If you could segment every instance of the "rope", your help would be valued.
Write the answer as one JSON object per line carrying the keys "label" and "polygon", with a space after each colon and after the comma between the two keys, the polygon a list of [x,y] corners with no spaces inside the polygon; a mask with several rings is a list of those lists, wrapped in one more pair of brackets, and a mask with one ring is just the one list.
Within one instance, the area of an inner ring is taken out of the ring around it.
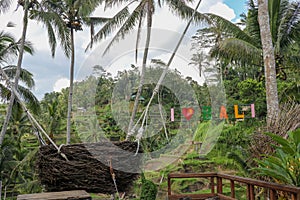
{"label": "rope", "polygon": [[165,135],[168,142],[169,140],[169,139],[168,135],[165,121],[163,117],[162,108],[162,106],[160,102],[162,102],[160,100],[160,96],[158,93],[158,101],[160,114],[162,122],[164,129]]}
{"label": "rope", "polygon": [[[34,134],[37,138],[42,146],[46,145],[46,143],[42,137],[38,129],[34,124],[34,123],[30,117],[29,119],[30,121],[34,130],[35,130]],[[29,110],[24,111],[27,113],[28,111]]]}
{"label": "rope", "polygon": [[111,159],[107,162],[109,162],[110,169],[110,173],[115,187],[116,191],[117,194],[119,199],[121,199],[119,193],[116,181],[115,174],[113,170]]}
{"label": "rope", "polygon": [[0,72],[3,76],[5,80],[8,87],[10,87],[10,88],[15,95],[16,99],[20,104],[23,109],[27,115],[27,116],[32,124],[33,127],[35,127],[43,133],[53,146],[57,149],[59,154],[65,159],[68,161],[68,160],[65,154],[61,152],[59,152],[59,148],[58,147],[45,131],[29,111],[26,106],[21,99],[21,98],[17,90],[13,87],[11,82],[9,78],[5,72],[2,68],[1,66],[0,68]]}
{"label": "rope", "polygon": [[[202,0],[199,0],[194,10],[192,15],[187,24],[176,46],[166,66],[157,83],[155,88],[154,89],[151,97],[145,109],[145,110],[140,117],[138,121],[143,117],[142,126],[142,128],[145,122],[146,118],[146,117],[148,113],[150,105],[153,100],[154,97],[158,92],[163,80],[164,79],[173,60],[186,33],[192,21],[195,16],[200,5]],[[138,145],[136,153],[137,152],[138,152],[140,145],[139,146],[139,141],[142,137],[141,135],[138,139],[137,137]]]}
{"label": "rope", "polygon": [[[135,131],[136,128],[141,119],[141,117],[140,117],[136,123],[134,127],[133,127],[127,135],[125,141],[127,141],[128,140],[130,136],[134,135]],[[142,116],[144,115],[145,111],[146,110],[143,111],[141,116]]]}

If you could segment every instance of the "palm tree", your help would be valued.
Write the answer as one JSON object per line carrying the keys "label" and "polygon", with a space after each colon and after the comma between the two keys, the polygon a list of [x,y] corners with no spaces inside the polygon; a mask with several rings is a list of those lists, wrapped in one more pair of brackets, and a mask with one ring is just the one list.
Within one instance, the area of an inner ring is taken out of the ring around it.
{"label": "palm tree", "polygon": [[[17,89],[21,96],[23,101],[27,103],[30,109],[36,114],[38,113],[40,108],[38,100],[30,90],[31,89],[33,88],[35,84],[33,79],[33,75],[28,71],[24,69],[22,69],[20,73],[20,77],[19,79],[26,87],[20,85],[19,84]],[[0,80],[5,81],[7,81],[3,74],[5,74],[9,77],[11,81],[14,79],[17,70],[17,66],[7,66],[0,69]],[[13,93],[10,87],[9,86],[8,88],[6,84],[1,83],[0,86],[0,98],[6,101],[10,100]],[[3,141],[5,134],[1,134],[0,139],[1,145]],[[13,108],[17,106],[19,102],[15,101],[14,100]]]}
{"label": "palm tree", "polygon": [[[263,68],[266,73],[269,70],[267,65],[264,69],[263,48],[261,35],[267,32],[264,30],[260,29],[260,25],[258,22],[258,8],[253,0],[249,0],[249,6],[248,13],[244,21],[245,28],[243,29],[229,21],[219,16],[211,14],[206,15],[213,21],[214,27],[210,30],[216,33],[220,36],[215,45],[211,50],[211,56],[218,58],[226,63],[230,63],[236,66],[245,66],[251,69]],[[290,65],[299,62],[300,58],[299,54],[295,54],[291,49],[296,45],[299,44],[299,40],[298,36],[300,31],[300,24],[298,19],[300,16],[300,2],[291,2],[287,0],[274,0],[268,2],[269,16],[270,20],[264,19],[264,22],[270,22],[270,29],[275,58],[275,63],[272,69],[273,73],[272,75],[266,74],[265,82],[267,91],[266,93],[268,102],[268,112],[267,117],[268,123],[275,117],[278,110],[278,102],[276,82],[276,72],[274,76],[274,68],[279,72]]]}
{"label": "palm tree", "polygon": [[72,107],[72,96],[73,92],[74,72],[75,60],[74,31],[81,31],[84,24],[89,25],[93,27],[96,23],[97,24],[101,23],[107,19],[103,18],[90,18],[91,13],[97,8],[97,6],[101,4],[103,0],[49,0],[44,2],[44,7],[51,13],[57,13],[58,18],[56,20],[64,23],[65,27],[69,28],[69,31],[70,43],[64,45],[70,47],[71,60],[70,65],[70,76],[69,95],[68,100],[67,123],[67,136],[66,143],[70,145],[71,135],[71,129]]}
{"label": "palm tree", "polygon": [[[3,68],[1,66],[3,66],[17,55],[18,52],[22,49],[32,54],[33,50],[31,44],[22,40],[17,42],[15,40],[11,35],[0,31],[0,55],[1,79],[6,81],[3,74],[7,74],[9,78],[13,79],[12,78],[18,75],[17,84],[15,79],[14,86],[16,90],[20,91],[25,100],[31,100],[28,102],[34,102],[35,106],[37,101],[34,96],[28,89],[18,85],[19,77],[29,87],[33,87],[34,83],[32,79],[32,74],[25,70],[23,70],[17,66],[7,66]],[[2,83],[1,86],[1,97],[6,100],[10,100],[10,102],[2,128],[0,136],[0,145],[2,145],[11,114],[12,108],[15,102],[14,99],[14,94],[11,90],[11,88],[7,88],[7,84],[5,87]]]}
{"label": "palm tree", "polygon": [[[33,76],[30,72],[25,69],[22,69],[20,75],[20,81],[27,87],[21,86],[23,85],[18,85],[18,90],[22,97],[24,101],[28,103],[31,107],[35,113],[37,113],[39,105],[37,98],[36,98],[30,90],[31,89],[35,86],[34,79],[33,81]],[[17,70],[17,66],[9,65],[9,66],[2,67],[0,71],[1,71],[0,80],[6,81],[2,74],[4,73],[8,76],[10,80],[13,80]],[[12,94],[11,88],[1,82],[0,85],[0,98],[6,101],[10,99],[10,97]]]}
{"label": "palm tree", "polygon": [[[15,58],[18,54],[18,50],[20,49],[21,43],[20,41],[16,41],[16,39],[9,33],[2,31],[0,33],[0,65],[3,66],[5,65]],[[24,50],[32,55],[34,52],[33,48],[30,42],[25,42],[24,46]]]}
{"label": "palm tree", "polygon": [[62,97],[62,96],[64,96],[57,92],[53,92],[49,94],[48,93],[46,94],[41,102],[42,112],[41,119],[42,117],[43,124],[47,133],[48,133],[50,138],[52,139],[57,143],[64,143],[64,141],[58,141],[58,137],[63,135],[59,135],[63,130],[66,125],[63,120],[66,116],[66,107],[60,105],[60,104],[64,104]]}
{"label": "palm tree", "polygon": [[[268,5],[268,0],[258,0],[258,19],[260,30],[261,41],[262,45],[265,74],[266,91],[267,111],[267,123],[269,127],[272,121],[277,118],[279,110],[278,92],[277,87],[276,72],[275,59],[272,40],[272,34],[270,26],[270,21]],[[274,2],[270,2],[271,5],[274,4]],[[273,25],[274,21],[271,21],[272,26]]]}
{"label": "palm tree", "polygon": [[[138,107],[140,96],[142,91],[142,87],[144,82],[144,78],[145,70],[147,62],[151,33],[152,21],[156,6],[162,7],[163,2],[177,15],[184,19],[190,18],[193,14],[194,10],[187,5],[188,2],[192,2],[195,0],[164,0],[166,1],[158,0],[138,0],[140,1],[124,0],[117,1],[111,0],[105,0],[106,7],[111,7],[115,6],[126,5],[110,19],[108,21],[94,36],[92,41],[87,47],[91,47],[93,43],[105,38],[108,35],[115,30],[118,30],[109,44],[105,52],[106,53],[113,44],[117,42],[136,27],[138,29],[137,33],[136,48],[136,61],[137,59],[137,51],[141,35],[142,25],[144,20],[146,20],[146,28],[147,26],[145,45],[143,55],[142,64],[142,68],[140,76],[140,80],[138,90],[136,94],[134,105],[131,117],[129,122],[128,129],[128,136],[132,135],[134,131],[132,128]],[[193,17],[195,22],[204,21],[204,16],[199,13]],[[130,6],[134,6],[133,12],[130,12]]]}
{"label": "palm tree", "polygon": [[38,142],[35,140],[29,140],[29,135],[28,133],[32,132],[32,128],[30,122],[27,115],[22,111],[22,106],[17,104],[18,105],[14,105],[11,118],[12,125],[7,130],[10,140],[5,140],[2,147],[4,151],[0,159],[3,163],[0,162],[0,167],[4,174],[1,178],[3,178],[4,187],[13,187],[13,191],[17,190],[21,187],[23,188],[27,187],[30,193],[31,191],[32,183],[35,182],[35,187],[40,186],[35,180],[34,165],[33,163],[35,155],[38,149]]}
{"label": "palm tree", "polygon": [[[18,7],[22,6],[24,11],[23,20],[23,26],[21,40],[20,38],[18,49],[19,55],[18,53],[17,68],[14,80],[14,89],[12,90],[17,91],[18,87],[18,83],[20,76],[20,75],[22,68],[21,69],[22,64],[24,51],[26,47],[25,46],[26,42],[25,41],[27,30],[29,17],[42,19],[46,19],[44,20],[40,20],[43,21],[48,31],[49,41],[49,42],[51,46],[52,56],[54,56],[55,49],[56,45],[56,41],[54,32],[52,26],[56,15],[53,14],[49,16],[45,14],[41,16],[41,13],[44,13],[40,3],[38,1],[34,0],[19,0],[18,3]],[[7,110],[6,117],[1,130],[1,135],[4,139],[4,137],[10,118],[12,109],[15,99],[15,93],[13,92],[11,96],[10,97],[9,105]],[[59,36],[64,35],[63,26],[59,26],[59,30],[58,32]],[[68,38],[66,37],[60,37],[61,41],[62,41],[61,44],[65,44],[64,41]],[[6,51],[11,50],[11,48],[7,48]],[[0,139],[0,144],[1,146],[2,142]]]}

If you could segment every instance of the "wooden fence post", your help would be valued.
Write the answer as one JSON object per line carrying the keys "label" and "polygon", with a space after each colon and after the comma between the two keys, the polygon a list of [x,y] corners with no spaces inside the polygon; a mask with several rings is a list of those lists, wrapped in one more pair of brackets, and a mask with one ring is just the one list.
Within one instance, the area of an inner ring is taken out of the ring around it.
{"label": "wooden fence post", "polygon": [[235,188],[234,181],[232,180],[230,180],[231,193],[231,197],[234,198],[235,198]]}
{"label": "wooden fence post", "polygon": [[217,177],[217,192],[218,194],[222,194],[222,178],[221,177]]}

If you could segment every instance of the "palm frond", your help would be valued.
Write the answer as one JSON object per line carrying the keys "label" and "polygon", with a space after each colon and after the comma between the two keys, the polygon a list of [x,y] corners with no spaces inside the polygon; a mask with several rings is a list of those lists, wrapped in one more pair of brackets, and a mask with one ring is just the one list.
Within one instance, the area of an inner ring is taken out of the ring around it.
{"label": "palm frond", "polygon": [[151,63],[152,63],[159,66],[160,67],[165,67],[168,65],[160,59],[151,59]]}
{"label": "palm frond", "polygon": [[254,4],[253,0],[250,0],[248,4],[248,11],[246,19],[246,23],[245,24],[246,26],[244,30],[245,32],[246,33],[253,38],[253,40],[257,41],[257,43],[261,44],[260,33],[260,29],[257,16],[258,16],[258,7]]}
{"label": "palm frond", "polygon": [[5,100],[9,100],[11,93],[11,91],[4,85],[0,83],[0,95],[1,99]]}
{"label": "palm frond", "polygon": [[91,46],[93,46],[93,38],[95,34],[95,26],[98,25],[108,22],[110,19],[111,18],[99,17],[83,17],[82,20],[84,23],[90,27],[90,32],[91,42]]}
{"label": "palm frond", "polygon": [[106,23],[105,24],[95,35],[93,38],[93,42],[90,42],[87,47],[86,50],[86,52],[88,48],[92,48],[91,44],[94,42],[100,41],[117,29],[127,18],[130,13],[129,14],[129,10],[128,6],[127,6],[122,9]]}
{"label": "palm frond", "polygon": [[105,0],[105,5],[104,9],[106,10],[106,9],[110,8],[124,4],[129,3],[127,2],[132,2],[135,0]]}
{"label": "palm frond", "polygon": [[[44,16],[39,16],[38,19],[39,20],[43,22],[43,23],[46,27],[48,34],[48,40],[50,47],[52,55],[53,58],[55,55],[56,44],[57,45],[55,34],[54,31],[52,27],[51,21]],[[32,18],[37,17],[37,15],[42,15],[46,13],[42,12],[32,11]]]}
{"label": "palm frond", "polygon": [[[170,9],[171,12],[183,19],[190,19],[193,15],[194,9],[189,6],[184,2],[186,1],[178,0],[165,0],[166,3]],[[197,12],[194,17],[193,19],[193,23],[198,25],[205,24],[211,24],[211,21],[206,15],[199,12]],[[187,1],[190,2],[192,1]]]}
{"label": "palm frond", "polygon": [[[25,41],[24,46],[24,51],[32,55],[34,54],[34,50],[33,45],[30,41]],[[19,44],[20,46],[20,43]]]}
{"label": "palm frond", "polygon": [[213,14],[209,13],[205,14],[213,21],[214,26],[221,30],[230,36],[234,37],[238,39],[246,41],[254,46],[258,48],[260,48],[261,45],[249,35],[245,33],[242,29],[233,23],[220,16]]}
{"label": "palm frond", "polygon": [[2,31],[0,31],[0,44],[2,44],[4,42],[14,42],[15,40],[13,36],[9,33]]}
{"label": "palm frond", "polygon": [[277,52],[281,47],[283,51],[287,47],[294,43],[295,40],[297,40],[300,33],[300,27],[299,23],[300,15],[300,2],[295,2],[284,7],[284,10],[280,18],[278,29],[278,32],[276,40],[276,45],[275,45]]}
{"label": "palm frond", "polygon": [[273,41],[273,43],[275,42],[275,38],[277,38],[277,34],[278,20],[280,16],[280,12],[281,2],[287,1],[285,0],[271,0],[273,1],[268,1],[269,14],[270,22],[270,28]]}
{"label": "palm frond", "polygon": [[[8,33],[1,31],[0,34],[0,63],[6,63],[10,61],[10,59],[14,58],[18,55],[18,51],[20,48],[21,43],[19,39],[19,41],[16,41],[14,37]],[[24,45],[24,50],[28,53],[33,54],[34,52],[33,46],[32,46],[31,42],[27,41],[26,41]]]}
{"label": "palm frond", "polygon": [[[20,75],[20,79],[28,88],[32,88],[36,85],[35,84],[32,73],[31,73],[27,70],[23,68],[22,67]],[[12,79],[13,79],[15,75],[17,70],[17,66],[13,65],[8,65],[10,66],[3,67],[3,69],[8,77]]]}
{"label": "palm frond", "polygon": [[83,17],[82,19],[84,23],[90,26],[90,25],[94,25],[94,26],[103,24],[104,23],[108,22],[111,18],[103,17]]}
{"label": "palm frond", "polygon": [[54,56],[56,44],[56,41],[54,29],[57,31],[58,38],[66,56],[69,57],[71,52],[70,31],[63,20],[60,15],[50,10],[51,11],[41,11],[43,12],[38,11],[32,12],[31,18],[35,19],[42,22],[46,27],[47,28],[50,46],[51,46],[52,56]]}
{"label": "palm frond", "polygon": [[145,5],[143,1],[134,9],[134,11],[128,17],[125,22],[124,22],[106,48],[103,54],[106,54],[113,45],[114,44],[117,42],[119,42],[120,39],[124,39],[125,35],[133,29],[136,25],[136,23],[140,21],[140,14],[144,8]]}
{"label": "palm frond", "polygon": [[9,57],[13,56],[13,57],[17,55],[17,46],[15,45],[16,41],[14,37],[9,33],[7,33],[3,31],[1,31],[0,34],[0,63],[8,61]]}
{"label": "palm frond", "polygon": [[66,3],[65,1],[55,0],[44,0],[46,1],[42,1],[40,4],[43,9],[50,10],[56,13],[61,14],[66,10],[66,6],[65,3]]}
{"label": "palm frond", "polygon": [[73,8],[78,10],[78,16],[83,17],[85,17],[91,15],[92,13],[104,0],[76,0],[73,5]]}
{"label": "palm frond", "polygon": [[240,39],[234,38],[228,38],[223,41],[218,45],[211,49],[211,52],[210,52],[213,57],[217,56],[226,60],[233,61],[240,64],[246,64],[250,65],[251,62],[254,65],[260,65],[262,53],[262,50],[253,45],[252,44]]}
{"label": "palm frond", "polygon": [[38,100],[35,96],[29,89],[19,85],[18,88],[19,93],[21,97],[24,101],[25,102],[27,103],[29,108],[31,109],[33,113],[37,114],[40,110],[40,105]]}

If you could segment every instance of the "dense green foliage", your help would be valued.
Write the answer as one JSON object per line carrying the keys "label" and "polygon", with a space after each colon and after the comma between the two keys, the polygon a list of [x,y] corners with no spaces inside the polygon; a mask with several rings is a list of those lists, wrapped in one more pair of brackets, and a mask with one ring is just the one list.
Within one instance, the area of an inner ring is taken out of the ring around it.
{"label": "dense green foliage", "polygon": [[285,139],[277,135],[269,133],[265,133],[278,143],[275,148],[276,151],[274,155],[268,155],[262,160],[258,160],[259,167],[254,169],[259,172],[258,175],[266,176],[271,177],[277,182],[292,185],[299,187],[300,185],[300,129],[289,133],[288,139]]}
{"label": "dense green foliage", "polygon": [[157,192],[158,190],[157,191],[157,186],[151,181],[146,179],[143,173],[142,175],[142,186],[141,191],[140,200],[151,200],[156,199]]}
{"label": "dense green foliage", "polygon": [[[257,17],[257,7],[249,0],[249,10],[242,18],[243,28],[211,13],[207,15],[215,26],[198,30],[192,38],[194,54],[190,62],[198,67],[200,76],[205,76],[206,82],[201,85],[190,77],[185,77],[177,71],[169,71],[163,85],[152,102],[153,107],[146,122],[146,128],[141,144],[145,152],[149,153],[162,149],[179,134],[178,130],[182,124],[178,121],[171,122],[170,109],[175,108],[175,119],[179,119],[182,113],[181,108],[190,106],[188,100],[179,102],[186,93],[185,83],[195,93],[200,109],[197,113],[199,120],[194,131],[189,127],[184,131],[191,135],[193,144],[180,159],[158,172],[145,172],[137,182],[134,191],[140,199],[154,199],[160,195],[160,191],[166,192],[166,177],[168,173],[175,172],[183,173],[217,171],[232,173],[244,176],[258,178],[264,177],[275,182],[300,186],[300,132],[299,127],[291,127],[287,124],[286,137],[272,133],[267,133],[275,143],[265,143],[263,147],[275,150],[267,155],[253,155],[253,141],[266,132],[265,125],[267,108],[266,101],[265,78],[263,74],[262,54]],[[97,142],[104,138],[123,141],[126,137],[128,121],[137,91],[140,74],[138,67],[132,65],[130,70],[119,71],[114,78],[100,66],[94,66],[94,74],[79,82],[74,83],[73,100],[73,118],[71,126],[72,139],[71,143],[82,142]],[[40,137],[40,132],[30,121],[16,101],[1,150],[0,159],[0,176],[2,196],[6,195],[7,199],[15,199],[17,194],[39,192],[43,190],[37,178],[34,161],[39,146],[43,141]],[[300,48],[299,31],[299,3],[285,0],[275,0],[271,11],[271,28],[275,50],[278,91],[280,103],[292,102],[296,104],[300,104],[300,87],[299,52]],[[116,16],[108,20],[102,19],[88,19],[87,15],[101,2],[96,0],[91,4],[86,4],[88,10],[81,10],[80,13],[73,12],[66,21],[50,11],[59,10],[61,14],[66,11],[61,7],[64,3],[70,6],[71,11],[80,6],[80,1],[54,1],[48,1],[48,9],[46,13],[32,12],[32,18],[48,23],[48,33],[53,37],[51,48],[53,56],[56,45],[54,34],[56,28],[66,55],[70,54],[69,33],[68,28],[80,30],[82,23],[92,25],[106,21],[106,25],[95,36],[95,40],[102,39],[111,32],[109,25],[127,23],[117,34],[114,42],[129,31],[130,21],[123,21],[129,17],[136,23],[147,15],[137,12],[144,7],[147,1],[141,1],[141,6],[136,8],[135,12],[129,14],[128,5]],[[39,103],[30,90],[34,85],[33,74],[22,69],[19,90],[26,104],[37,120],[57,145],[65,144],[66,134],[69,87],[59,92],[48,92]],[[0,32],[0,66],[12,81],[15,75],[15,66],[11,65],[18,54],[19,44],[10,34]],[[157,80],[164,69],[151,63],[151,67],[145,69],[145,84],[142,90],[136,119],[141,116],[151,96]],[[212,106],[211,93],[222,96],[222,92],[218,90],[218,85],[224,85],[228,120],[219,120],[218,112],[213,114],[217,121],[206,119],[200,113],[205,106]],[[195,193],[209,191],[209,181],[192,179],[174,180],[173,189],[177,193],[188,192]],[[243,106],[255,105],[255,118],[248,117],[243,120],[235,120],[233,108],[235,104]],[[0,105],[0,120],[2,124],[11,92],[3,80],[1,74],[0,96],[4,103]],[[185,12],[179,12],[178,7],[183,1],[169,1],[165,2],[183,18],[190,16],[192,10],[186,6]],[[211,140],[211,151],[206,155],[199,156],[201,146],[205,140],[209,140],[217,132],[221,132],[220,136]],[[0,14],[9,7],[10,1],[0,1]],[[240,187],[236,190],[239,199],[245,199],[245,187]],[[216,59],[216,64],[208,66],[204,64],[210,59]],[[34,52],[29,42],[24,47],[30,53]],[[108,1],[108,8],[121,2]],[[229,186],[225,184],[224,194],[230,193]],[[165,152],[151,156],[155,159],[160,158]],[[287,122],[300,119],[290,119],[287,113]],[[177,90],[175,94],[168,84]],[[56,22],[51,16],[59,17]],[[209,49],[209,58],[205,53]],[[83,17],[74,16],[81,13]]]}

